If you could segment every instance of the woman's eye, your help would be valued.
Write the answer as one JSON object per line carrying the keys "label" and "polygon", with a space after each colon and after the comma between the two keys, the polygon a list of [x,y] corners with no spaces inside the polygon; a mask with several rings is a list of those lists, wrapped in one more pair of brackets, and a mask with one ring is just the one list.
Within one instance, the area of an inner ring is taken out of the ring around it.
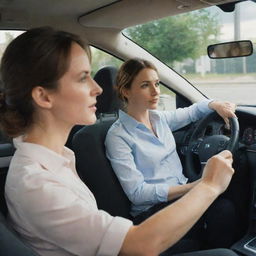
{"label": "woman's eye", "polygon": [[160,86],[160,82],[159,81],[155,83],[155,86],[159,87]]}
{"label": "woman's eye", "polygon": [[86,80],[86,76],[84,76],[80,78],[80,80],[81,82],[85,82]]}
{"label": "woman's eye", "polygon": [[145,88],[149,85],[146,83],[145,83],[141,85],[141,88]]}

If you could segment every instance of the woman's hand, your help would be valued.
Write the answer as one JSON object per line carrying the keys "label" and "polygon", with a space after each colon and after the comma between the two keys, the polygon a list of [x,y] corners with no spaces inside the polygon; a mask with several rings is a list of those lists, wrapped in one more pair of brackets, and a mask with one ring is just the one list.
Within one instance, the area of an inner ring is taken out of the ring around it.
{"label": "woman's hand", "polygon": [[220,154],[215,155],[208,160],[203,172],[201,180],[202,184],[206,184],[214,190],[215,190],[217,195],[218,195],[224,192],[228,186],[234,173],[234,169],[232,168],[232,164],[233,160],[231,151],[225,150],[219,153]]}
{"label": "woman's hand", "polygon": [[209,103],[209,107],[214,110],[223,118],[225,122],[229,129],[229,120],[228,118],[232,117],[236,117],[235,112],[236,108],[236,104],[229,102],[219,101],[215,101],[215,100]]}

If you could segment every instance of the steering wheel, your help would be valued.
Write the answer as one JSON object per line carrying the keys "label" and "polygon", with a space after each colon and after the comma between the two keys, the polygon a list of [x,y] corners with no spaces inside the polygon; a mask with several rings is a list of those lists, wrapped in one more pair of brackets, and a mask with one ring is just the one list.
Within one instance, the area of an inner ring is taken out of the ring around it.
{"label": "steering wheel", "polygon": [[[224,120],[215,112],[211,113],[201,120],[195,128],[190,138],[186,155],[186,175],[190,181],[194,181],[200,178],[202,174],[204,166],[209,158],[223,150],[227,149],[233,153],[235,150],[238,142],[239,136],[239,124],[237,118],[229,118],[229,120],[231,131],[230,138],[224,135],[220,134],[220,128],[224,126]],[[199,170],[196,170],[195,163],[195,155],[197,155],[201,165],[201,169],[200,167]],[[210,135],[206,134],[210,132]]]}

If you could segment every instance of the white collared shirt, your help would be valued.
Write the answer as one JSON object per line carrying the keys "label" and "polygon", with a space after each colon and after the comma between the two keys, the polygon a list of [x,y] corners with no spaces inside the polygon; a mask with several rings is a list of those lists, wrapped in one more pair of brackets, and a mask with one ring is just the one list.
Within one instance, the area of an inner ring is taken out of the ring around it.
{"label": "white collared shirt", "polygon": [[17,149],[13,157],[7,177],[5,191],[5,195],[9,213],[10,222],[15,230],[19,233],[23,241],[28,244],[40,255],[50,256],[79,255],[89,256],[96,255],[118,255],[124,239],[128,231],[132,224],[129,220],[119,217],[113,217],[106,212],[98,209],[94,196],[85,184],[80,180],[75,169],[75,162],[74,153],[67,148],[64,148],[62,156],[45,147],[35,144],[23,142],[21,137],[14,139],[14,144]]}

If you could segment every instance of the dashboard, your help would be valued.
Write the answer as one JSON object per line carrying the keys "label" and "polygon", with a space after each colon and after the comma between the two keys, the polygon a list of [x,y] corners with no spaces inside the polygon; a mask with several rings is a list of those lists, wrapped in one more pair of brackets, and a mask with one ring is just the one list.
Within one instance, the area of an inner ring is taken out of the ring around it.
{"label": "dashboard", "polygon": [[246,127],[242,133],[241,140],[242,144],[243,143],[246,145],[251,145],[256,143],[256,128],[254,127],[247,127],[247,129]]}
{"label": "dashboard", "polygon": [[255,144],[256,144],[256,112],[255,108],[246,107],[242,107],[241,109],[240,107],[236,113],[238,117],[240,128],[240,143],[245,144],[243,145],[249,146]]}

